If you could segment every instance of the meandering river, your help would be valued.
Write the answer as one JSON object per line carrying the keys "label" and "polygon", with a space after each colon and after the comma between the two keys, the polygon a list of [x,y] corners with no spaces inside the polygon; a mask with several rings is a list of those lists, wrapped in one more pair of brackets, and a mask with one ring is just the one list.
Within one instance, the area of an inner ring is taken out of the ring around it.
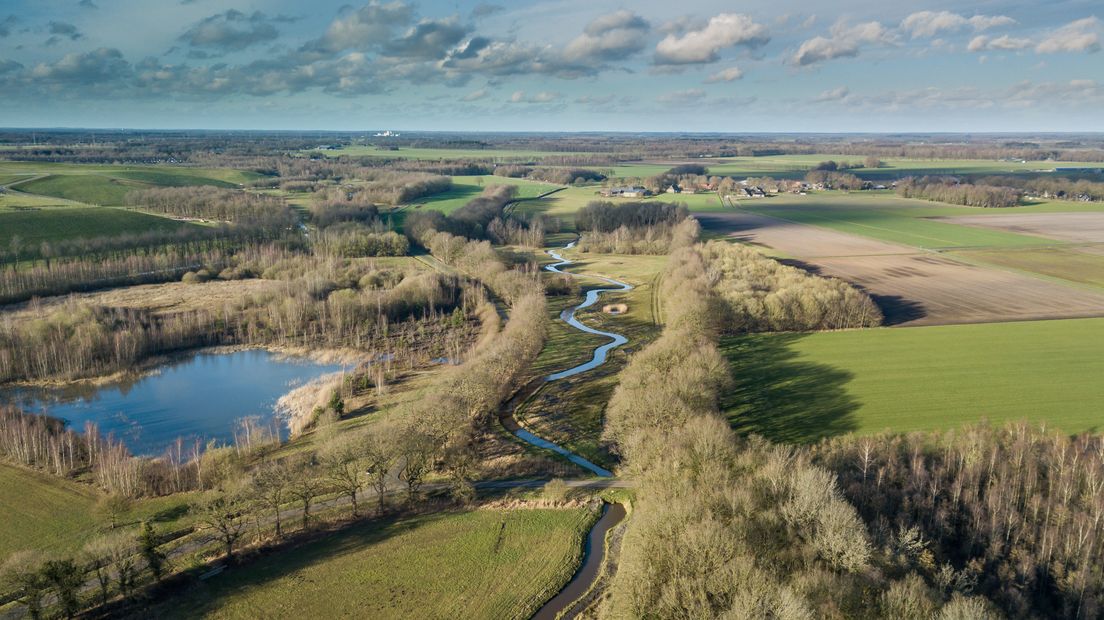
{"label": "meandering river", "polygon": [[[564,310],[560,316],[561,320],[581,331],[609,338],[609,342],[595,348],[592,359],[587,362],[547,376],[544,380],[552,382],[583,373],[598,367],[606,362],[610,351],[628,342],[627,338],[621,334],[599,330],[581,323],[576,317],[577,312],[596,303],[602,293],[627,291],[633,289],[631,285],[607,277],[588,275],[583,275],[562,271],[562,267],[573,264],[573,261],[564,258],[558,251],[548,249],[547,253],[559,262],[544,266],[547,271],[564,274],[574,277],[591,277],[610,283],[613,287],[588,290],[582,303]],[[513,421],[507,426],[514,435],[533,445],[550,450],[562,455],[572,462],[599,476],[612,477],[613,473],[562,447],[534,434]],[[565,246],[563,250],[569,249],[576,245],[574,241]]]}

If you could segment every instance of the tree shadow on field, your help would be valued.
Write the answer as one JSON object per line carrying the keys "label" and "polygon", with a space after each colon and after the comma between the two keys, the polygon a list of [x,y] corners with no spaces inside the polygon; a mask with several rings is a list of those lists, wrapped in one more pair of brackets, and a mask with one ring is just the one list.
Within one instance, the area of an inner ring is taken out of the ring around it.
{"label": "tree shadow on field", "polygon": [[774,442],[809,443],[855,430],[857,426],[852,414],[860,404],[847,393],[844,386],[853,378],[852,373],[828,365],[796,360],[797,354],[792,345],[808,335],[802,334],[758,334],[725,338],[722,342],[722,351],[729,361],[734,384],[732,389],[723,394],[720,405],[734,430],[741,434],[758,434]]}
{"label": "tree shadow on field", "polygon": [[885,326],[890,326],[920,319],[927,316],[927,311],[921,302],[894,295],[884,295],[870,294],[871,298],[883,313]]}

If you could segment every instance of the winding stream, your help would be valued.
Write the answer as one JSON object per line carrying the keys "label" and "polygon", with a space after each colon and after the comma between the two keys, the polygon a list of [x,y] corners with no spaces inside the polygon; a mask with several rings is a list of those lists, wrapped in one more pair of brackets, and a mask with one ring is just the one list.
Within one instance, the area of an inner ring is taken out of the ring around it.
{"label": "winding stream", "polygon": [[578,614],[581,599],[588,591],[599,575],[605,555],[605,540],[607,532],[623,520],[626,515],[625,506],[619,503],[607,504],[603,506],[602,515],[589,532],[585,542],[583,562],[569,583],[554,597],[548,601],[532,616],[532,620],[553,620],[566,610],[565,618],[573,617]]}
{"label": "winding stream", "polygon": [[[596,304],[600,294],[610,292],[623,292],[633,289],[631,285],[607,277],[587,275],[612,284],[611,288],[592,289],[587,292],[583,302],[562,312],[559,318],[582,332],[608,337],[611,341],[596,348],[590,361],[565,370],[548,375],[544,381],[551,382],[584,373],[606,363],[610,351],[628,342],[624,335],[600,330],[585,325],[576,318],[577,311]],[[595,464],[576,454],[521,427],[512,417],[507,427],[515,436],[535,446],[554,451],[576,464],[599,476],[612,477],[612,472]],[[576,277],[585,277],[578,274],[562,271],[561,268],[574,263],[553,249],[546,252],[559,262],[545,266],[548,271]],[[569,249],[576,245],[574,241],[565,246],[563,250]]]}

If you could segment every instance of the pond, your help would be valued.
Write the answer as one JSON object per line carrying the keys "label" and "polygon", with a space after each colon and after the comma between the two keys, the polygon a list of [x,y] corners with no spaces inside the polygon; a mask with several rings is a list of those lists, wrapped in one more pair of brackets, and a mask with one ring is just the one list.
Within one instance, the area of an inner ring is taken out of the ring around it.
{"label": "pond", "polygon": [[228,353],[203,352],[160,367],[152,373],[110,384],[91,386],[84,384],[42,388],[11,388],[0,392],[0,400],[21,404],[29,412],[43,412],[63,420],[76,430],[83,430],[86,422],[96,422],[102,435],[112,434],[137,455],[151,456],[160,455],[180,436],[188,448],[197,440],[230,443],[240,419],[256,415],[260,424],[276,428],[282,437],[287,436],[287,425],[276,418],[276,401],[291,389],[324,375],[342,370],[342,365],[322,364],[300,358],[293,358],[263,350],[247,350]]}

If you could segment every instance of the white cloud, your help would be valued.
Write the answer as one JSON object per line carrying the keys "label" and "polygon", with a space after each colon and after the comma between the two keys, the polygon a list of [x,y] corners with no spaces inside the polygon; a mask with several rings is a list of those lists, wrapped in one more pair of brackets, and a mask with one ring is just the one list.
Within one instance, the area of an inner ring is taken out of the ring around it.
{"label": "white cloud", "polygon": [[894,39],[893,34],[881,23],[874,21],[848,26],[842,20],[833,26],[829,37],[818,36],[803,42],[790,61],[797,65],[803,66],[834,59],[858,56],[861,43],[892,43]]}
{"label": "white cloud", "polygon": [[705,98],[707,94],[704,90],[695,88],[665,93],[658,96],[657,99],[660,103],[672,105],[685,104],[699,101]]}
{"label": "white cloud", "polygon": [[739,67],[733,66],[710,75],[704,82],[708,83],[731,82],[743,78],[743,72]]}
{"label": "white cloud", "polygon": [[1092,53],[1100,50],[1100,37],[1101,21],[1094,16],[1074,21],[1049,33],[1035,48],[1038,53],[1079,52],[1085,52]]}
{"label": "white cloud", "polygon": [[990,50],[1001,51],[1012,51],[1025,49],[1032,46],[1032,40],[1025,38],[1015,38],[1008,35],[992,38],[985,35],[978,35],[969,42],[967,49],[972,52],[978,52]]}
{"label": "white cloud", "polygon": [[592,60],[599,61],[621,60],[643,49],[650,30],[650,24],[645,20],[631,11],[622,10],[614,13],[600,16],[588,24],[583,33],[570,42],[564,50],[564,57],[571,62]]}
{"label": "white cloud", "polygon": [[956,13],[945,11],[919,11],[911,14],[902,20],[900,28],[911,35],[911,38],[932,37],[943,31],[954,31],[969,25],[976,31],[983,31],[994,27],[1011,25],[1016,22],[1012,18],[1001,15],[990,16],[986,15],[978,15],[968,18]]}
{"label": "white cloud", "polygon": [[462,98],[462,101],[466,102],[470,102],[477,101],[483,99],[487,97],[489,93],[486,89],[478,89],[480,90],[473,91],[469,93]]}
{"label": "white cloud", "polygon": [[719,53],[722,49],[742,45],[753,48],[766,44],[770,40],[766,27],[757,23],[748,15],[723,13],[711,18],[704,28],[687,31],[681,35],[674,33],[669,34],[656,46],[655,63],[672,65],[710,63],[719,59]]}
{"label": "white cloud", "polygon": [[821,92],[818,96],[813,99],[814,102],[825,102],[840,101],[846,99],[850,94],[849,88],[842,86],[837,88]]}

